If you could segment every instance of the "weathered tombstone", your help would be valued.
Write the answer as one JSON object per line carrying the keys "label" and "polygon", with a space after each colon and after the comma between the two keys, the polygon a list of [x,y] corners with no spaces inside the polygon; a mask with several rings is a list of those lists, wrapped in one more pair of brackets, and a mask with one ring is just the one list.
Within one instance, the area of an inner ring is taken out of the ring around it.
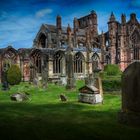
{"label": "weathered tombstone", "polygon": [[34,84],[37,88],[39,85],[39,78],[38,80],[37,75],[33,80],[33,86]]}
{"label": "weathered tombstone", "polygon": [[103,99],[101,94],[99,94],[99,90],[94,86],[88,85],[86,85],[82,87],[79,89],[80,94],[79,92],[78,101],[80,102],[93,104],[102,103]]}
{"label": "weathered tombstone", "polygon": [[67,99],[65,95],[61,94],[60,95],[61,102],[62,101],[64,101],[62,102],[67,101]]}
{"label": "weathered tombstone", "polygon": [[140,62],[137,61],[129,65],[123,73],[122,78],[122,108],[120,112],[119,113],[119,122],[126,124],[135,125],[139,125],[140,127]]}
{"label": "weathered tombstone", "polygon": [[67,80],[66,76],[60,76],[61,85],[65,85],[63,86],[67,85]]}
{"label": "weathered tombstone", "polygon": [[24,101],[29,100],[28,94],[29,95],[28,93],[14,93],[16,94],[12,94],[10,97],[12,101],[17,101],[21,102]]}

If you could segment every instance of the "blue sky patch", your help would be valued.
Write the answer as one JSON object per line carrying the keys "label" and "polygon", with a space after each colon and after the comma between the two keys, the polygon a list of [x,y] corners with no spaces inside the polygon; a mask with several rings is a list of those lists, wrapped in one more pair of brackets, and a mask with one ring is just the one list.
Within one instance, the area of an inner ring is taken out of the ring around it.
{"label": "blue sky patch", "polygon": [[95,10],[98,16],[98,29],[99,33],[103,30],[104,32],[107,31],[107,23],[109,19],[111,11],[112,12],[113,11],[115,15],[117,20],[120,21],[120,17],[122,13],[126,13],[127,20],[129,19],[130,13],[135,12],[139,21],[140,16],[139,10],[140,6],[140,1],[138,0],[76,0],[22,0],[1,0],[0,3],[0,48],[6,47],[9,45],[11,45],[16,48],[27,48],[32,47],[33,41],[41,25],[41,24],[46,23],[51,24],[55,24],[57,14],[61,15],[62,17],[62,22],[63,26],[67,26],[68,22],[72,27],[73,25],[73,21],[74,17],[80,17],[90,13],[91,10]]}

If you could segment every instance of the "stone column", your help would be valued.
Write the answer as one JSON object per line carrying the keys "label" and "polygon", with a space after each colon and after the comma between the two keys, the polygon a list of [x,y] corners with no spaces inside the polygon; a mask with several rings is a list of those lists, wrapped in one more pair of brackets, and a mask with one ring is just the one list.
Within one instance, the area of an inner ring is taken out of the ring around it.
{"label": "stone column", "polygon": [[73,50],[73,46],[71,38],[71,29],[69,25],[68,24],[67,31],[68,45],[67,51],[66,54],[66,60],[67,74],[67,82],[66,89],[74,89],[75,87],[74,71],[73,65],[74,59]]}
{"label": "stone column", "polygon": [[87,75],[85,79],[85,84],[88,85],[92,85],[93,87],[94,83],[93,74],[91,70],[92,64],[91,60],[90,59],[91,48],[90,39],[89,30],[87,30],[86,35],[86,50],[87,48],[86,55],[86,67]]}
{"label": "stone column", "polygon": [[66,68],[65,59],[66,58],[62,57],[61,62],[62,65],[61,70],[61,75],[65,76],[66,74]]}
{"label": "stone column", "polygon": [[104,65],[105,61],[104,57],[105,53],[105,36],[102,31],[101,38],[101,65],[102,69],[104,69]]}
{"label": "stone column", "polygon": [[49,57],[48,62],[48,77],[51,78],[53,77],[53,61],[52,57]]}

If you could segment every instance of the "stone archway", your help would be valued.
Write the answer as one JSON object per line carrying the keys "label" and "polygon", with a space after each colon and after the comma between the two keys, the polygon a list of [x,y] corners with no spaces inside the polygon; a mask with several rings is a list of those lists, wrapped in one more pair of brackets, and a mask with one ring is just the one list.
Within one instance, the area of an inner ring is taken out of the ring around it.
{"label": "stone archway", "polygon": [[16,59],[18,59],[18,55],[16,50],[10,46],[8,46],[8,47],[2,50],[1,59],[1,63],[0,68],[1,66],[0,70],[1,80],[4,78],[2,78],[3,74],[2,75],[4,69],[5,72],[6,71],[9,69],[12,64],[17,64],[18,60]]}
{"label": "stone archway", "polygon": [[40,37],[39,35],[38,44],[39,48],[46,48],[47,42],[46,38],[47,38],[45,34],[41,33]]}

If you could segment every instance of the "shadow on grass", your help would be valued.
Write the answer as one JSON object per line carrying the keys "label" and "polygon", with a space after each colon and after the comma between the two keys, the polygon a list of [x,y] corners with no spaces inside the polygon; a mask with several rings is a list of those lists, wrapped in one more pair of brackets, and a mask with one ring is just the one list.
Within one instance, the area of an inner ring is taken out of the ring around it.
{"label": "shadow on grass", "polygon": [[117,110],[115,109],[107,110],[102,108],[102,105],[92,106],[88,105],[84,105],[76,102],[45,104],[21,103],[13,103],[1,103],[0,106],[1,109],[0,114],[0,137],[4,139],[22,140],[23,139],[29,140],[33,139],[44,140],[58,140],[56,139],[64,140],[87,139],[85,140],[93,139],[91,140],[100,139],[109,139],[107,138],[116,139],[126,139],[130,138],[137,139],[139,135],[140,130],[133,128],[124,126],[117,123]]}

